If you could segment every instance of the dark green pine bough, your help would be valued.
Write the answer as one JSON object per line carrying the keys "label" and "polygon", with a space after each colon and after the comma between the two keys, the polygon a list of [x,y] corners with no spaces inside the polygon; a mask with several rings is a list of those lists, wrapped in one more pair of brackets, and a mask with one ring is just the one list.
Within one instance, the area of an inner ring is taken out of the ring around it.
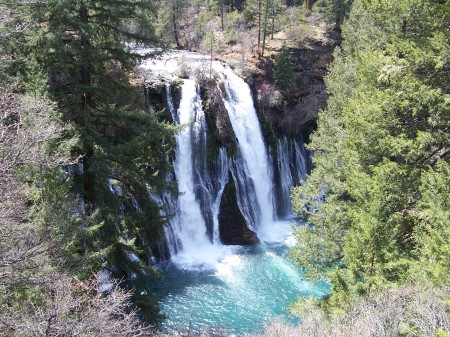
{"label": "dark green pine bough", "polygon": [[142,0],[100,0],[92,1],[48,0],[23,4],[22,9],[32,15],[33,29],[24,36],[27,42],[27,71],[23,72],[24,80],[29,87],[38,87],[56,102],[63,120],[73,126],[73,131],[79,140],[73,151],[74,156],[81,156],[82,169],[74,169],[75,174],[63,186],[72,186],[69,191],[56,184],[52,184],[49,198],[53,198],[53,212],[58,212],[57,207],[64,207],[62,200],[72,195],[81,196],[80,209],[69,217],[62,228],[53,228],[55,240],[59,240],[66,265],[81,276],[103,268],[111,269],[113,276],[127,280],[124,284],[135,290],[134,303],[138,304],[145,319],[151,323],[157,316],[156,302],[150,290],[151,281],[157,277],[157,273],[147,264],[157,243],[162,237],[163,220],[160,216],[158,207],[150,197],[150,192],[166,187],[163,178],[167,168],[166,158],[172,144],[173,130],[158,120],[158,116],[147,112],[142,104],[141,91],[131,85],[127,75],[139,58],[125,43],[155,43],[153,28],[154,14],[153,2]]}
{"label": "dark green pine bough", "polygon": [[297,213],[308,216],[310,224],[295,231],[298,243],[291,255],[311,277],[327,277],[332,285],[332,294],[323,304],[331,309],[351,304],[355,298],[380,288],[401,284],[430,283],[437,286],[448,284],[450,269],[450,103],[449,82],[450,54],[448,28],[450,21],[450,5],[448,1],[403,0],[399,1],[379,0],[355,0],[348,19],[342,26],[343,40],[342,49],[336,51],[335,60],[326,79],[327,88],[330,94],[327,107],[319,116],[318,126],[309,148],[314,151],[314,168],[306,183],[293,191],[293,203]]}

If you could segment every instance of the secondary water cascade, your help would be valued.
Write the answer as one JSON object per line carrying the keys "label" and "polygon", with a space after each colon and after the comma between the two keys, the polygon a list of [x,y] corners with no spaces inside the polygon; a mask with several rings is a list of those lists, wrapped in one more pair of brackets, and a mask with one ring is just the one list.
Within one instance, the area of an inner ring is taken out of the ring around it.
{"label": "secondary water cascade", "polygon": [[[176,145],[176,157],[174,165],[175,173],[179,189],[183,193],[178,197],[179,205],[179,212],[174,220],[171,224],[174,237],[181,245],[181,250],[185,255],[195,256],[204,252],[202,251],[212,245],[207,235],[206,228],[204,219],[201,213],[200,206],[195,196],[194,186],[192,140],[194,125],[189,128],[187,127],[178,133]],[[195,116],[201,109],[201,105],[194,80],[185,80],[182,89],[182,95],[180,105],[178,112],[178,117],[181,124],[187,124],[191,122]],[[180,246],[177,244],[169,244],[171,256],[174,256],[177,252],[174,248]]]}
{"label": "secondary water cascade", "polygon": [[[166,105],[173,122],[183,128],[177,135],[175,157],[173,164],[174,170],[166,179],[177,183],[179,193],[168,193],[155,197],[161,204],[166,214],[175,214],[165,230],[165,251],[169,254],[160,254],[170,259],[158,265],[166,278],[156,289],[162,296],[161,306],[168,319],[163,322],[163,327],[172,332],[200,331],[206,329],[214,329],[238,335],[261,330],[265,323],[279,315],[285,315],[285,308],[299,296],[321,296],[327,292],[327,284],[312,284],[304,281],[301,274],[286,258],[287,247],[292,244],[291,226],[292,214],[289,195],[291,187],[305,180],[309,158],[300,136],[287,138],[283,135],[270,147],[265,144],[249,86],[227,66],[219,62],[213,62],[217,88],[231,124],[238,149],[231,154],[223,147],[212,149],[208,140],[212,133],[208,128],[199,84],[194,77],[181,80],[176,77],[176,58],[181,56],[184,64],[188,58],[192,70],[204,64],[205,56],[184,52],[175,52],[164,60],[147,60],[141,67],[149,73],[156,72],[169,82],[175,79],[181,83],[178,108],[174,101],[174,93],[170,85],[166,83]],[[249,231],[254,232],[262,243],[250,246],[222,245],[219,227],[228,225],[218,220],[228,184],[234,185],[235,201]]]}

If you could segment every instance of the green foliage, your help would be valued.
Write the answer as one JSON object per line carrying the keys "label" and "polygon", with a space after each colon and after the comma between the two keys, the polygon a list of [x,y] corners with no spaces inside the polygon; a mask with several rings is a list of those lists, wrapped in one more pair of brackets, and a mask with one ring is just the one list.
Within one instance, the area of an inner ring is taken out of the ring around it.
{"label": "green foliage", "polygon": [[333,23],[339,29],[342,24],[344,20],[348,16],[353,0],[319,0],[314,3],[313,10],[322,14],[327,21]]}
{"label": "green foliage", "polygon": [[309,13],[302,7],[289,7],[284,11],[279,13],[278,18],[279,25],[281,29],[285,31],[289,39],[291,39],[295,41],[302,42],[309,37],[311,30],[310,24],[308,22],[306,17]]}
{"label": "green foliage", "polygon": [[214,14],[211,12],[201,12],[196,16],[196,20],[194,25],[194,29],[196,36],[196,40],[197,40],[201,41],[207,33],[208,32],[208,28],[207,24],[214,18]]}
{"label": "green foliage", "polygon": [[228,43],[232,43],[236,42],[239,33],[242,33],[244,30],[244,15],[236,10],[228,13],[227,12],[225,26],[226,34],[226,38]]}
{"label": "green foliage", "polygon": [[421,192],[421,198],[419,202],[420,210],[418,214],[413,214],[418,218],[419,224],[415,230],[415,236],[418,242],[418,252],[421,258],[418,268],[436,283],[445,283],[450,267],[450,165],[442,160],[438,160],[435,165],[428,170],[421,178],[422,180],[420,188]]}
{"label": "green foliage", "polygon": [[290,56],[290,51],[285,45],[281,50],[276,59],[274,64],[273,71],[273,75],[276,85],[280,88],[284,90],[288,89],[292,85],[293,81],[293,68]]}
{"label": "green foliage", "polygon": [[[160,40],[164,42],[170,46],[174,43],[177,48],[181,47],[181,35],[182,31],[180,28],[183,20],[186,16],[186,10],[189,4],[188,0],[170,0],[166,1],[156,1],[158,9],[158,12],[156,26],[156,31],[158,36]],[[152,2],[148,2],[149,4]]]}
{"label": "green foliage", "polygon": [[[157,273],[145,263],[152,256],[152,252],[161,240],[164,221],[160,217],[159,207],[150,197],[151,193],[166,187],[163,178],[167,168],[166,155],[172,145],[174,129],[159,122],[159,117],[144,110],[142,94],[139,89],[131,85],[127,75],[141,56],[134,53],[124,42],[156,43],[153,25],[155,18],[154,3],[146,1],[87,1],[49,0],[41,2],[23,2],[19,8],[31,23],[26,30],[13,32],[10,41],[0,41],[12,51],[18,40],[23,42],[22,47],[14,51],[16,62],[8,70],[11,75],[21,79],[22,87],[31,94],[49,97],[56,102],[60,114],[53,117],[71,125],[62,136],[68,138],[76,135],[77,143],[66,146],[74,157],[81,157],[81,165],[71,167],[72,176],[58,169],[41,171],[37,166],[23,174],[37,174],[41,189],[30,196],[36,206],[30,217],[37,223],[50,224],[49,233],[52,258],[56,265],[81,277],[89,276],[94,271],[107,267],[113,270],[114,276],[129,277],[134,273],[145,274],[149,285]],[[58,140],[42,144],[49,149],[56,147]],[[155,320],[154,309],[145,318]],[[150,302],[147,307],[155,306],[155,302]]]}
{"label": "green foliage", "polygon": [[261,0],[249,0],[245,1],[243,13],[244,17],[248,23],[256,22],[258,19],[259,8],[259,4],[258,1],[263,1]]}
{"label": "green foliage", "polygon": [[326,79],[327,88],[331,95],[327,109],[320,114],[317,128],[309,148],[314,151],[314,169],[306,184],[293,190],[293,204],[298,213],[308,216],[312,225],[298,229],[296,236],[299,242],[291,254],[312,275],[327,276],[334,287],[328,302],[331,306],[338,306],[379,287],[418,280],[420,274],[436,283],[448,283],[449,257],[449,154],[450,97],[446,88],[448,81],[448,37],[444,34],[449,18],[448,4],[440,2],[426,3],[422,0],[394,1],[354,1],[348,21],[343,24],[343,51],[335,53],[335,60]]}

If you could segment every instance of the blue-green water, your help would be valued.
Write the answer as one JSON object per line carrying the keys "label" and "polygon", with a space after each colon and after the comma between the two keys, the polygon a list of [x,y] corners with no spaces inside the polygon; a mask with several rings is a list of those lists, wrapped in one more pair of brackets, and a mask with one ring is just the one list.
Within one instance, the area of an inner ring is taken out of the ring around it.
{"label": "blue-green water", "polygon": [[228,250],[227,254],[217,262],[215,266],[184,269],[173,263],[164,264],[161,269],[165,276],[165,281],[158,285],[158,290],[163,297],[161,301],[161,308],[167,318],[162,325],[165,330],[171,333],[180,333],[216,330],[229,334],[235,334],[240,336],[246,333],[261,331],[268,322],[280,316],[295,323],[295,318],[288,315],[286,310],[289,305],[300,296],[305,297],[313,296],[320,297],[326,294],[329,290],[328,284],[324,282],[315,284],[305,281],[302,275],[287,259],[287,245],[278,243],[263,243],[253,248],[234,247]]}

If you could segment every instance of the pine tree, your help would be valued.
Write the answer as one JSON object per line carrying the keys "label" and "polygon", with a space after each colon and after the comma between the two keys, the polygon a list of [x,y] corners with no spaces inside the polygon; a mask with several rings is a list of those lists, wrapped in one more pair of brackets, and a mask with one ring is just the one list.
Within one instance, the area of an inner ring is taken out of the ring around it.
{"label": "pine tree", "polygon": [[182,30],[180,27],[187,14],[186,13],[186,9],[190,3],[186,0],[170,0],[168,1],[158,1],[157,4],[158,8],[157,25],[158,36],[168,44],[169,46],[175,43],[176,48],[182,48],[182,43],[181,37]]}
{"label": "pine tree", "polygon": [[343,51],[335,54],[335,60],[326,81],[331,96],[326,110],[320,113],[317,131],[310,146],[314,153],[314,170],[304,185],[294,189],[294,207],[299,213],[310,216],[311,226],[302,228],[297,232],[298,246],[292,253],[295,259],[311,273],[328,277],[333,286],[333,292],[327,303],[333,306],[353,300],[357,296],[370,293],[374,289],[417,279],[417,274],[424,274],[435,283],[440,283],[444,274],[450,272],[448,263],[444,262],[449,247],[448,232],[450,225],[447,206],[448,201],[445,177],[449,167],[449,130],[450,112],[448,86],[448,35],[444,34],[449,18],[445,3],[419,0],[392,2],[379,0],[370,2],[354,1],[349,19],[343,26]]}
{"label": "pine tree", "polygon": [[344,19],[348,16],[351,6],[352,0],[319,0],[314,3],[314,10],[318,11],[324,15],[325,20],[335,25],[335,26],[339,31]]}
{"label": "pine tree", "polygon": [[[144,111],[140,89],[131,85],[127,75],[140,56],[132,51],[125,43],[156,43],[152,24],[155,10],[152,3],[147,1],[88,1],[49,0],[35,3],[24,3],[23,9],[32,13],[35,28],[27,36],[29,48],[25,52],[30,60],[34,60],[46,76],[48,83],[48,95],[56,101],[65,121],[72,123],[79,140],[73,154],[82,156],[80,167],[76,168],[73,178],[73,194],[81,196],[83,208],[77,212],[80,219],[74,218],[70,237],[63,247],[68,247],[67,256],[71,256],[78,261],[87,261],[83,267],[85,271],[105,267],[110,268],[117,277],[128,277],[133,273],[144,275],[150,280],[155,271],[146,265],[152,255],[152,251],[161,239],[163,221],[159,214],[159,208],[150,196],[152,190],[165,187],[163,177],[167,166],[166,155],[173,137],[171,129],[158,121],[158,116]],[[137,289],[134,297],[144,294],[151,297],[150,289]],[[148,321],[154,320],[153,312],[144,312]],[[24,83],[36,80],[24,75]]]}
{"label": "pine tree", "polygon": [[290,53],[289,49],[285,45],[281,50],[276,59],[273,69],[273,75],[275,82],[280,88],[285,90],[289,88],[293,81],[293,67],[291,62]]}

